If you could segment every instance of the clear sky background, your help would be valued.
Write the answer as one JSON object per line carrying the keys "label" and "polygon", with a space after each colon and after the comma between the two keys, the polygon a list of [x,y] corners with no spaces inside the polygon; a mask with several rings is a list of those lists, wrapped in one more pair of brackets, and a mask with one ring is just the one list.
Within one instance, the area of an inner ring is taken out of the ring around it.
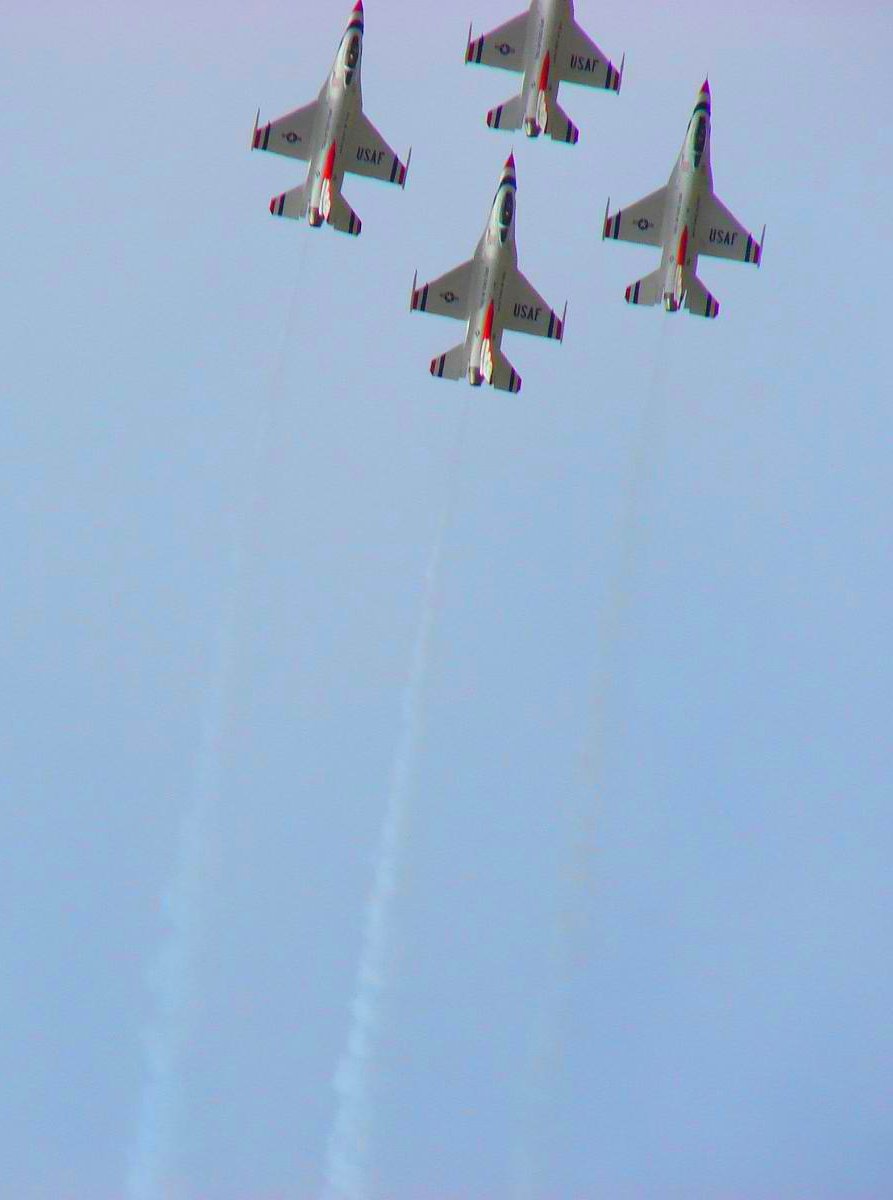
{"label": "clear sky background", "polygon": [[[405,193],[349,176],[344,193],[364,221],[359,240],[269,217],[268,198],[303,180],[300,164],[247,151],[255,106],[269,119],[314,98],[335,54],[349,4],[33,1],[4,11],[3,545],[0,1076],[0,1200],[317,1200],[339,1101],[331,1082],[345,1043],[395,756],[411,758],[369,1061],[361,1065],[371,1110],[362,1200],[881,1200],[893,1196],[893,957],[891,943],[891,406],[889,382],[892,28],[886,3],[577,5],[577,20],[626,71],[620,97],[563,85],[560,101],[582,131],[576,149],[487,131],[484,112],[517,91],[518,77],[462,64],[468,18],[483,32],[514,14],[514,5],[369,0],[363,73],[366,114],[413,163]],[[706,73],[712,88],[716,192],[748,227],[769,226],[762,270],[704,259],[699,272],[722,306],[715,323],[624,305],[624,287],[656,267],[657,252],[599,240],[606,198],[625,205],[666,182]],[[431,380],[427,361],[460,339],[458,324],[408,314],[413,269],[428,279],[467,258],[480,234],[501,166],[515,145],[520,267],[555,308],[570,300],[564,346],[508,334],[503,347],[525,380],[519,397]],[[425,575],[451,497],[437,579]],[[411,662],[425,620],[431,632],[421,672]]]}

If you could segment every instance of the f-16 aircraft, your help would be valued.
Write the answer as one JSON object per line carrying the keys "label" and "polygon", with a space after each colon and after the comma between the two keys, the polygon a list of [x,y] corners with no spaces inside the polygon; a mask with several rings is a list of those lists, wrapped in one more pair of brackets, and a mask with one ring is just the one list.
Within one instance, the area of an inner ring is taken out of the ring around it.
{"label": "f-16 aircraft", "polygon": [[481,37],[473,39],[469,30],[465,61],[523,73],[522,92],[487,113],[487,123],[491,128],[509,130],[523,129],[528,137],[537,137],[541,132],[557,141],[573,144],[579,140],[579,130],[557,103],[558,86],[563,81],[620,92],[623,66],[618,70],[574,20],[573,0],[533,0],[528,10]]}
{"label": "f-16 aircraft", "polygon": [[696,275],[699,254],[760,265],[765,227],[759,243],[718,200],[714,192],[710,156],[710,86],[706,79],[698,94],[680,153],[667,185],[629,207],[609,216],[609,199],[602,236],[652,246],[661,246],[663,251],[660,268],[626,288],[626,302],[643,306],[663,302],[666,312],[675,312],[684,306],[692,314],[715,319],[720,305]]}
{"label": "f-16 aircraft", "polygon": [[340,194],[345,171],[404,186],[411,152],[404,165],[362,111],[361,66],[364,19],[362,0],[356,0],[330,74],[320,90],[317,100],[259,128],[257,114],[252,139],[252,148],[269,151],[310,163],[305,183],[271,199],[270,210],[274,215],[308,220],[310,225],[317,228],[325,222],[340,231],[356,236],[361,233],[361,220]]}
{"label": "f-16 aircraft", "polygon": [[515,393],[521,390],[521,377],[499,348],[505,329],[563,341],[565,311],[560,319],[518,269],[515,236],[516,184],[515,161],[512,153],[504,165],[485,229],[471,259],[418,289],[414,277],[410,309],[467,321],[466,340],[430,362],[430,371],[433,376],[455,380],[465,377],[473,387],[486,382],[498,389]]}

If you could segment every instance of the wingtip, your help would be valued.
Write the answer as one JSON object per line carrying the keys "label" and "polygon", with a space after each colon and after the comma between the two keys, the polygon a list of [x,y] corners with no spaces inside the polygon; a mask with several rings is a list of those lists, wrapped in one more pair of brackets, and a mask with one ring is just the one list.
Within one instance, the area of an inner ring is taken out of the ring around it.
{"label": "wingtip", "polygon": [[412,146],[410,146],[403,171],[401,183],[401,189],[405,190],[406,182],[409,172],[412,156]]}
{"label": "wingtip", "polygon": [[564,306],[561,324],[560,344],[563,344],[566,327],[566,318],[568,303],[566,299]]}
{"label": "wingtip", "polygon": [[258,140],[258,133],[260,112],[260,108],[258,107],[254,121],[250,144],[250,149],[254,149],[257,148]]}

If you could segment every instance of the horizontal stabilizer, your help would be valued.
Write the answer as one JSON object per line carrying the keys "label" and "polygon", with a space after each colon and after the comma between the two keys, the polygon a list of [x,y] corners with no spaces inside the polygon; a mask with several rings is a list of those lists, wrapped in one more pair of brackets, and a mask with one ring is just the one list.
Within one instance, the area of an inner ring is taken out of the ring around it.
{"label": "horizontal stabilizer", "polygon": [[554,101],[549,104],[547,126],[545,131],[547,135],[556,141],[568,144],[576,144],[579,139],[579,130],[560,106]]}
{"label": "horizontal stabilizer", "polygon": [[662,293],[663,273],[658,269],[627,287],[625,294],[625,298],[628,303],[638,305],[655,305],[662,299]]}
{"label": "horizontal stabilizer", "polygon": [[696,275],[691,275],[688,281],[684,303],[690,314],[710,318],[717,318],[719,311],[719,304]]}
{"label": "horizontal stabilizer", "polygon": [[339,192],[332,192],[330,203],[330,207],[327,219],[328,223],[335,229],[353,236],[359,236],[362,228],[361,220]]}
{"label": "horizontal stabilizer", "polygon": [[465,377],[467,373],[468,359],[465,344],[461,343],[448,351],[432,360],[430,366],[430,372],[434,377],[457,380]]}
{"label": "horizontal stabilizer", "polygon": [[301,185],[273,198],[270,202],[270,211],[273,215],[298,219],[304,219],[307,214],[307,196],[305,187]]}
{"label": "horizontal stabilizer", "polygon": [[524,113],[523,97],[518,94],[487,113],[486,122],[490,128],[515,131],[521,127]]}
{"label": "horizontal stabilizer", "polygon": [[512,393],[516,393],[520,391],[522,383],[521,377],[501,350],[491,350],[492,364],[492,371],[490,382],[494,388]]}

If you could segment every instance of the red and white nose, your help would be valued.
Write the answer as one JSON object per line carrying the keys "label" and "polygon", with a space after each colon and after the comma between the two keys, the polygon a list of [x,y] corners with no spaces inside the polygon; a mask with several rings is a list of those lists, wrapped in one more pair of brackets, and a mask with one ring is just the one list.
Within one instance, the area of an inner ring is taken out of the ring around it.
{"label": "red and white nose", "polygon": [[358,29],[361,34],[364,28],[364,13],[362,0],[356,0],[349,17],[347,25],[347,30]]}

